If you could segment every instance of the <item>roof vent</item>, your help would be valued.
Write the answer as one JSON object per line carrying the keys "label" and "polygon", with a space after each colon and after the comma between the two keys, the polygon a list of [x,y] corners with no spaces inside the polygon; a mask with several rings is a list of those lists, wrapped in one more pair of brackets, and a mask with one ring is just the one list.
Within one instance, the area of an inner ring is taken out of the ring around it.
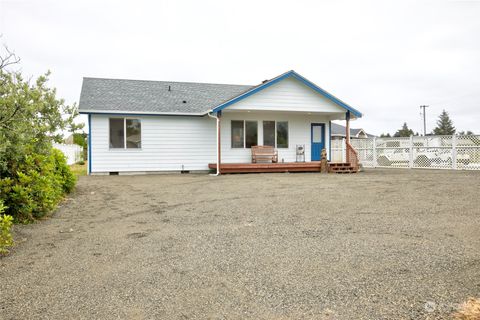
{"label": "roof vent", "polygon": [[183,100],[184,105],[186,103],[188,102],[185,100]]}
{"label": "roof vent", "polygon": [[169,84],[168,89],[168,91],[171,91],[171,86]]}
{"label": "roof vent", "polygon": [[269,81],[268,78],[267,80],[263,80],[262,83],[263,84]]}

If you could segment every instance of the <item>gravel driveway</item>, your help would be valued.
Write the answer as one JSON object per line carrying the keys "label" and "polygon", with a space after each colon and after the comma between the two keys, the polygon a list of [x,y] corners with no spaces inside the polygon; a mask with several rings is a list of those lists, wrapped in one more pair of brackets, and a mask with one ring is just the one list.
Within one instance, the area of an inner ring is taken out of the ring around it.
{"label": "gravel driveway", "polygon": [[447,319],[455,305],[470,296],[480,296],[480,172],[467,172],[378,169],[354,175],[286,174],[256,174],[213,177],[202,175],[96,176],[80,178],[77,190],[50,219],[15,229],[17,245],[10,256],[0,259],[0,319],[343,319]]}

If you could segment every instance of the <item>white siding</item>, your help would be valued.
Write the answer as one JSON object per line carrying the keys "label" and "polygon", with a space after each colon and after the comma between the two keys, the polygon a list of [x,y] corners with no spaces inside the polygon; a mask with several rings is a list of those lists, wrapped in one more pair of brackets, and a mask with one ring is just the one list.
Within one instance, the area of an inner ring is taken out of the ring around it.
{"label": "white siding", "polygon": [[317,112],[338,113],[345,114],[345,110],[299,81],[291,78],[287,78],[264,89],[228,107],[228,110],[247,110],[270,111],[286,111],[309,112]]}
{"label": "white siding", "polygon": [[[216,133],[215,120],[208,117],[145,116],[140,118],[142,130],[142,149],[109,149],[109,115],[91,115],[92,173],[113,172],[137,172],[176,171],[185,170],[208,170],[208,163],[216,163]],[[225,109],[221,121],[222,163],[249,163],[251,159],[251,150],[231,148],[231,120],[258,120],[258,143],[263,145],[263,120],[288,121],[289,129],[289,148],[278,149],[279,161],[292,162],[296,161],[295,148],[298,143],[306,146],[305,160],[310,162],[310,134],[311,123],[325,123],[325,148],[329,151],[328,131],[329,122],[327,116],[292,113],[264,112],[230,112]]]}
{"label": "white siding", "polygon": [[253,120],[258,121],[258,140],[259,146],[263,144],[263,120],[288,121],[289,133],[289,148],[278,148],[279,161],[292,162],[296,162],[296,144],[305,145],[305,161],[311,161],[311,123],[325,123],[325,147],[328,154],[329,146],[329,141],[328,137],[329,129],[329,121],[327,117],[319,115],[315,115],[288,113],[266,112],[261,113],[253,112],[230,112],[224,111],[222,118],[221,136],[222,154],[222,163],[240,163],[251,162],[251,150],[248,148],[243,149],[237,148],[231,148],[231,120]]}
{"label": "white siding", "polygon": [[208,170],[208,163],[214,162],[216,157],[216,147],[215,120],[207,117],[155,116],[133,117],[141,119],[141,127],[142,149],[109,149],[109,115],[91,115],[92,173],[100,172],[169,171],[180,171],[184,165],[184,170]]}

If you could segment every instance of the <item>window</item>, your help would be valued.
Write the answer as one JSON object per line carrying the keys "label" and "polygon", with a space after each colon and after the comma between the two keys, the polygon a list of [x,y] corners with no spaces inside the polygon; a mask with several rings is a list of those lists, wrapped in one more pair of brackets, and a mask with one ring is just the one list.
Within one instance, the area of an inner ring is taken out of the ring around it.
{"label": "window", "polygon": [[109,118],[110,130],[110,148],[119,148],[123,149],[128,148],[141,148],[141,123],[139,119],[113,118]]}
{"label": "window", "polygon": [[122,118],[111,118],[110,121],[110,148],[124,148],[124,119]]}
{"label": "window", "polygon": [[126,119],[126,147],[129,148],[141,148],[141,127],[140,120],[136,119]]}
{"label": "window", "polygon": [[263,121],[263,145],[266,146],[270,146],[275,147],[275,121]]}
{"label": "window", "polygon": [[289,143],[288,140],[288,122],[284,121],[279,121],[276,123],[277,135],[277,148],[288,148]]}
{"label": "window", "polygon": [[231,148],[250,148],[258,144],[258,122],[254,121],[232,120],[231,123]]}
{"label": "window", "polygon": [[258,143],[258,122],[256,121],[246,121],[245,124],[245,142],[246,140],[245,147],[247,148],[251,148],[252,146],[256,146]]}
{"label": "window", "polygon": [[244,148],[244,122],[242,121],[231,121],[231,147],[234,148]]}
{"label": "window", "polygon": [[268,146],[272,146],[278,148],[288,148],[288,122],[284,121],[263,121],[263,145]]}

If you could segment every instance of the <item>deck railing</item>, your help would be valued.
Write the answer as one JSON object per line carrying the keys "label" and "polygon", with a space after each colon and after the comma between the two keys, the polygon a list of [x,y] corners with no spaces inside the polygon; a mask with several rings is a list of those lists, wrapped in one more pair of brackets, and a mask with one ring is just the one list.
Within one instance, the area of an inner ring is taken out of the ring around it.
{"label": "deck railing", "polygon": [[354,170],[358,170],[359,168],[359,158],[358,153],[350,143],[351,142],[346,141],[346,159],[348,163],[352,166]]}

